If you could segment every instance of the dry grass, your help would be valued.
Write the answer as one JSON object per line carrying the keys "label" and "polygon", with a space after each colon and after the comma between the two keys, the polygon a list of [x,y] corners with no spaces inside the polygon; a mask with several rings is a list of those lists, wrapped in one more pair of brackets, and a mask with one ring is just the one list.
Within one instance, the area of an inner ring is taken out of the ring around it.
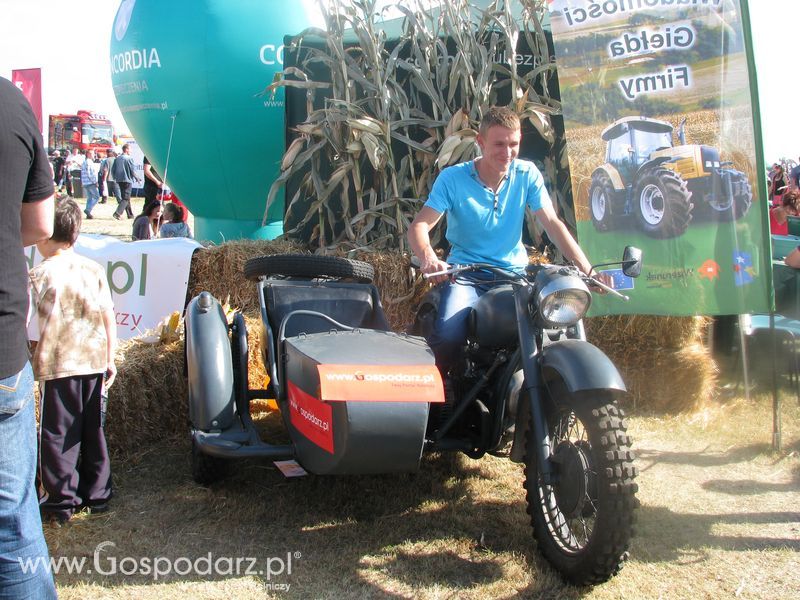
{"label": "dry grass", "polygon": [[64,529],[45,529],[53,556],[86,557],[91,566],[97,545],[108,540],[115,544],[100,551],[99,565],[107,572],[113,559],[152,557],[254,557],[262,571],[270,559],[299,551],[290,574],[274,575],[269,582],[291,585],[288,592],[267,591],[265,576],[169,576],[156,581],[145,575],[60,574],[57,579],[60,598],[136,599],[313,597],[320,598],[400,597],[405,598],[588,598],[597,600],[655,598],[796,598],[800,593],[800,511],[800,410],[792,397],[784,403],[784,454],[771,453],[768,443],[771,419],[769,399],[761,396],[749,405],[739,400],[684,417],[629,419],[638,458],[641,507],[630,561],[616,579],[590,590],[565,586],[535,552],[524,509],[521,469],[504,459],[489,457],[476,461],[451,455],[426,457],[418,475],[285,479],[267,462],[254,460],[238,464],[233,476],[208,490],[190,481],[187,445],[144,445],[138,455],[114,463],[116,491],[112,512],[102,516],[79,515]]}

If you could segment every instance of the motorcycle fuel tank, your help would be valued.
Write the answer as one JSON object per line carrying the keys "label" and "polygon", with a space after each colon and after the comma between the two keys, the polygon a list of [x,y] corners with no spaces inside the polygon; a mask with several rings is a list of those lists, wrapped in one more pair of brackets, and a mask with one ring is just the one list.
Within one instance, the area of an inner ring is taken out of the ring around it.
{"label": "motorcycle fuel tank", "polygon": [[365,474],[417,471],[422,453],[430,403],[444,401],[443,385],[432,352],[422,338],[375,330],[354,330],[319,333],[288,338],[285,343],[286,369],[286,396],[282,411],[301,465],[309,471],[318,474]]}
{"label": "motorcycle fuel tank", "polygon": [[481,296],[470,314],[469,321],[470,338],[485,347],[505,347],[516,344],[517,338],[517,324],[513,288],[509,285],[502,285],[493,288]]}

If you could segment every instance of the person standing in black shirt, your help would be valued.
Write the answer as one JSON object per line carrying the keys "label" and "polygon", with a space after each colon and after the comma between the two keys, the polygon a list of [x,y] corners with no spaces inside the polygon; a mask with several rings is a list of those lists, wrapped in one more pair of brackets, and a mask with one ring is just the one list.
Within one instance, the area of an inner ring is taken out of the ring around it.
{"label": "person standing in black shirt", "polygon": [[60,192],[62,190],[64,185],[65,167],[65,159],[60,154],[60,150],[55,150],[53,153],[53,160],[52,160],[54,176],[54,182]]}
{"label": "person standing in black shirt", "polygon": [[144,187],[145,205],[152,203],[158,199],[158,195],[161,190],[163,185],[163,181],[154,169],[146,156],[143,159]]}
{"label": "person standing in black shirt", "polygon": [[37,437],[35,424],[32,370],[28,358],[26,323],[28,304],[28,272],[23,247],[50,237],[54,223],[54,187],[53,176],[32,109],[20,91],[8,79],[0,78],[0,341],[0,489],[0,598],[56,598],[55,586],[48,568],[22,570],[23,562],[50,561],[43,533],[34,481],[37,453]]}

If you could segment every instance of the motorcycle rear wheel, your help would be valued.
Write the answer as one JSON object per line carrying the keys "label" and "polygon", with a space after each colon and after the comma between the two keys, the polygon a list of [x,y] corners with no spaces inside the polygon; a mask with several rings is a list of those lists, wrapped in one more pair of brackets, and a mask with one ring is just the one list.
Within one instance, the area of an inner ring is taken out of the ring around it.
{"label": "motorcycle rear wheel", "polygon": [[[608,397],[608,402],[594,407],[552,408],[546,418],[557,479],[552,485],[545,485],[540,478],[531,426],[528,431],[524,486],[526,491],[527,509],[539,550],[552,566],[569,582],[578,585],[591,585],[605,582],[618,572],[627,558],[629,541],[632,534],[637,486],[635,482],[636,472],[623,412]],[[559,402],[558,407],[571,406]]]}

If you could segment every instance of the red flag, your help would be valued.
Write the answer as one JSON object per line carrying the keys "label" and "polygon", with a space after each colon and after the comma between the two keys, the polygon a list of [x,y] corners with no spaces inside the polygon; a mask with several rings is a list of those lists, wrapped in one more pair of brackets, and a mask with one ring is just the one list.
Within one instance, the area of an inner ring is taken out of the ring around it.
{"label": "red flag", "polygon": [[12,81],[22,92],[29,102],[31,106],[39,124],[40,132],[42,129],[42,101],[41,72],[40,68],[12,70]]}

